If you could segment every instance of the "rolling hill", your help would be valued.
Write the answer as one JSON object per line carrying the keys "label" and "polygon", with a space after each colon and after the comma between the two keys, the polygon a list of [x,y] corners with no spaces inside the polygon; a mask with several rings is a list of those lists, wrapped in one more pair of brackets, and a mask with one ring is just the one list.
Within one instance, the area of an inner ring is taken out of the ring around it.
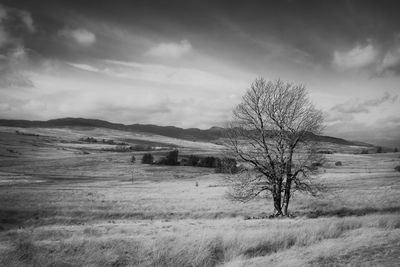
{"label": "rolling hill", "polygon": [[[119,123],[114,123],[103,120],[96,119],[74,118],[62,118],[58,119],[54,119],[45,121],[16,120],[0,119],[0,126],[19,127],[55,128],[60,127],[83,127],[104,128],[127,131],[147,133],[188,140],[212,141],[222,137],[224,132],[224,128],[218,127],[212,127],[209,129],[205,129],[191,128],[185,129],[173,126],[161,126],[149,124],[133,124],[127,125]],[[350,141],[343,139],[329,136],[313,135],[310,138],[316,141],[327,142],[344,145],[363,146],[373,146],[373,145],[361,142],[354,141]]]}

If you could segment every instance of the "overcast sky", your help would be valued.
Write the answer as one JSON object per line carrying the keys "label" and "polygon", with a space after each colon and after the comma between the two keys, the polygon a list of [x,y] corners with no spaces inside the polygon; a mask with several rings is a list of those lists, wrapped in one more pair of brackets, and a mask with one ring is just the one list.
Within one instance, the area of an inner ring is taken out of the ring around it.
{"label": "overcast sky", "polygon": [[231,116],[231,111],[254,79],[261,76],[267,79],[280,79],[305,84],[315,105],[324,111],[327,125],[325,134],[344,138],[400,147],[400,21],[398,1],[190,1],[55,1],[35,1],[1,0],[0,5],[0,118],[44,120],[63,117],[76,117],[95,118],[124,123],[145,123],[204,128],[223,125]]}

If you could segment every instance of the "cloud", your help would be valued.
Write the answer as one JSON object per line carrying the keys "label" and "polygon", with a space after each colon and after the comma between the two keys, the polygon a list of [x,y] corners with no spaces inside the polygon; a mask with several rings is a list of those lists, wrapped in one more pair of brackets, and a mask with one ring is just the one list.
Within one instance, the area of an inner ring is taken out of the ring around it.
{"label": "cloud", "polygon": [[378,120],[379,123],[390,124],[388,125],[393,124],[400,126],[400,116],[395,116],[394,115]]}
{"label": "cloud", "polygon": [[189,86],[193,88],[206,88],[210,90],[229,91],[236,88],[240,88],[247,85],[242,82],[244,81],[235,80],[231,78],[229,79],[223,76],[214,73],[201,70],[194,68],[183,68],[157,64],[149,64],[134,62],[127,62],[111,60],[105,60],[104,68],[102,68],[102,72],[114,77],[127,79],[135,81],[144,81],[154,83],[169,85],[174,85]]}
{"label": "cloud", "polygon": [[59,31],[59,35],[67,38],[72,40],[78,44],[84,46],[89,46],[93,45],[96,41],[96,37],[95,34],[87,30],[82,28],[76,29],[65,28]]}
{"label": "cloud", "polygon": [[8,33],[5,30],[2,24],[5,19],[6,19],[8,15],[6,10],[1,4],[0,7],[0,48],[4,45],[10,42],[10,37]]}
{"label": "cloud", "polygon": [[18,87],[23,88],[34,87],[34,83],[25,72],[24,69],[26,67],[28,60],[28,56],[25,48],[21,46],[17,46],[9,51],[7,55],[0,57],[0,88],[14,88]]}
{"label": "cloud", "polygon": [[381,105],[386,102],[393,103],[394,103],[398,100],[398,95],[393,96],[386,92],[385,92],[383,96],[378,98],[361,101],[358,99],[353,99],[346,102],[334,106],[329,110],[334,111],[341,113],[352,114],[363,113],[367,113],[369,112],[371,108]]}
{"label": "cloud", "polygon": [[[328,125],[326,129],[326,134],[337,137],[344,138],[348,140],[353,140],[362,141],[377,145],[395,146],[400,147],[400,124],[396,123],[386,123],[382,121],[378,120],[375,124],[370,125],[365,123],[357,122],[353,121],[349,122],[339,122],[335,124]],[[379,127],[375,127],[378,123]]]}
{"label": "cloud", "polygon": [[0,24],[6,17],[7,19],[7,12],[5,8],[0,4]]}
{"label": "cloud", "polygon": [[[0,54],[0,89],[22,87],[33,87],[34,85],[32,81],[26,73],[25,71],[29,61],[27,51],[24,45],[23,38],[20,38],[21,33],[26,33],[16,29],[22,29],[26,28],[31,33],[36,30],[33,20],[29,12],[13,8],[10,8],[0,5],[0,47],[2,50],[3,54]],[[23,24],[24,28],[21,27]]]}
{"label": "cloud", "polygon": [[24,10],[14,9],[16,8],[10,8],[0,5],[0,26],[5,20],[10,20],[13,24],[17,23],[22,25],[31,33],[35,32],[36,30],[33,19],[30,13]]}
{"label": "cloud", "polygon": [[348,51],[341,52],[336,50],[333,55],[333,60],[332,65],[339,70],[343,70],[356,69],[366,67],[375,63],[378,59],[379,55],[379,50],[370,43],[364,46],[358,45]]}
{"label": "cloud", "polygon": [[32,33],[36,31],[36,28],[33,21],[32,17],[30,13],[26,11],[21,11],[19,12],[21,20],[28,30]]}
{"label": "cloud", "polygon": [[66,63],[76,68],[87,71],[95,72],[99,72],[101,71],[97,68],[87,64],[73,63]]}
{"label": "cloud", "polygon": [[177,43],[161,43],[154,47],[150,48],[146,54],[153,57],[171,58],[175,59],[180,58],[189,52],[192,48],[192,47],[191,43],[187,40],[182,40],[181,42]]}
{"label": "cloud", "polygon": [[31,33],[36,31],[33,20],[30,13],[26,11],[13,8],[10,8],[0,5],[0,48],[3,48],[3,54],[0,54],[0,58],[2,66],[0,68],[2,71],[1,75],[3,76],[7,67],[13,67],[15,72],[14,65],[9,63],[20,59],[26,56],[24,45],[24,38],[20,37],[27,32],[19,30],[21,29],[27,29]]}
{"label": "cloud", "polygon": [[383,73],[386,71],[391,71],[400,70],[400,45],[398,42],[396,45],[392,47],[389,51],[387,51],[383,58],[381,63],[377,68],[378,73]]}
{"label": "cloud", "polygon": [[11,36],[5,31],[4,27],[0,24],[0,48],[7,44],[11,42],[12,40]]}

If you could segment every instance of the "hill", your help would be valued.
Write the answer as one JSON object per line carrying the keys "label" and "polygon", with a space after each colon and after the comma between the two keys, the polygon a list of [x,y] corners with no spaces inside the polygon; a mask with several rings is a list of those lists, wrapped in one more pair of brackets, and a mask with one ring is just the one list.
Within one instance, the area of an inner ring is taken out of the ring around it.
{"label": "hill", "polygon": [[[66,127],[94,127],[136,132],[140,132],[160,135],[170,137],[189,140],[210,141],[223,137],[224,128],[218,127],[213,127],[204,130],[196,128],[191,128],[185,129],[173,126],[161,126],[149,124],[135,124],[127,125],[119,123],[114,123],[103,120],[79,118],[61,118],[59,119],[54,119],[46,121],[14,120],[0,119],[0,126],[19,127],[32,127],[43,128]],[[363,146],[373,146],[370,144],[354,141],[350,141],[336,137],[312,135],[311,139],[316,141],[327,142],[344,145]]]}

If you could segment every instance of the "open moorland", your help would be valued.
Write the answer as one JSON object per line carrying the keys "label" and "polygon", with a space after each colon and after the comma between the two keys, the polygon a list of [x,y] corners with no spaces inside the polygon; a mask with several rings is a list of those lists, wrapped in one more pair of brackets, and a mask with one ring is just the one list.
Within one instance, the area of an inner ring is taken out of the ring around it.
{"label": "open moorland", "polygon": [[[151,152],[156,158],[178,148],[180,157],[193,154],[221,156],[225,154],[224,147],[216,143],[191,141],[145,133],[86,127],[36,128],[0,127],[0,266],[319,266],[324,265],[397,266],[400,261],[400,173],[394,170],[400,163],[400,153],[359,154],[364,149],[372,151],[372,147],[352,146],[321,142],[321,148],[335,152],[325,155],[326,160],[319,170],[318,180],[326,186],[326,192],[318,197],[296,194],[290,208],[293,218],[275,219],[266,218],[272,211],[272,201],[260,198],[246,203],[232,202],[226,196],[229,186],[225,174],[216,173],[212,168],[184,166],[166,166],[142,164],[140,160],[146,151],[117,152],[125,144],[152,148]],[[88,137],[105,141],[87,142]],[[136,156],[136,163],[131,163],[131,155]]]}

